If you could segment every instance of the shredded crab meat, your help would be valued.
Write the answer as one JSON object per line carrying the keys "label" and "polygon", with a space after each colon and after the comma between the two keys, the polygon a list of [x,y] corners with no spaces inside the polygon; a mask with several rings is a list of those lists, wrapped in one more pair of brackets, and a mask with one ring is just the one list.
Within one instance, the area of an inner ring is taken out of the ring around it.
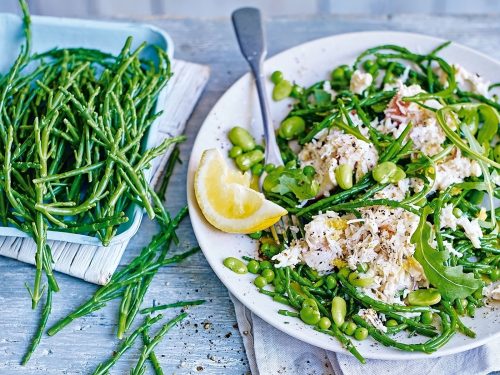
{"label": "shredded crab meat", "polygon": [[355,70],[352,75],[351,77],[350,84],[350,91],[357,94],[361,94],[371,85],[373,81],[373,77],[370,73],[366,73],[359,70]]}
{"label": "shredded crab meat", "polygon": [[[491,82],[485,79],[478,74],[470,72],[459,64],[452,64],[452,68],[454,72],[456,84],[461,90],[476,93],[482,95],[486,97],[490,97],[489,91],[489,87],[491,84]],[[444,87],[448,87],[447,75],[442,69],[438,68],[436,71],[438,75],[440,83],[444,85]]]}
{"label": "shredded crab meat", "polygon": [[[356,181],[374,168],[378,160],[378,154],[373,144],[361,140],[350,134],[346,134],[340,130],[333,129],[328,133],[324,134],[321,138],[308,143],[303,147],[298,156],[301,166],[305,166],[309,165],[314,167],[317,173],[315,177],[320,186],[319,195],[327,195],[337,184],[334,172],[337,166],[341,164],[347,164],[354,170]],[[367,134],[366,128],[360,127],[362,133]],[[352,116],[353,121],[359,121],[356,116]]]}
{"label": "shredded crab meat", "polygon": [[[283,252],[273,257],[277,267],[294,266],[298,264],[305,264],[323,275],[346,266],[355,271],[361,263],[369,269],[361,277],[373,279],[372,285],[359,289],[368,296],[389,303],[402,304],[405,297],[412,291],[429,285],[421,265],[414,257],[415,245],[411,243],[411,237],[419,222],[418,216],[403,209],[377,206],[358,209],[360,217],[348,214],[343,215],[330,211],[316,215],[304,228],[304,238],[293,240]],[[298,156],[301,166],[312,165],[317,173],[315,177],[320,186],[319,196],[328,196],[337,185],[334,172],[338,165],[347,163],[353,170],[356,181],[373,169],[377,163],[379,155],[372,144],[359,139],[338,129],[324,129],[310,142],[304,145]],[[396,88],[397,92],[386,108],[383,121],[374,120],[371,125],[383,133],[397,138],[410,123],[412,127],[407,138],[412,141],[413,149],[431,157],[440,154],[448,145],[446,136],[436,119],[435,110],[440,109],[442,104],[435,100],[426,100],[423,106],[405,99],[425,92],[419,85],[406,86],[398,79],[389,89]],[[443,191],[451,185],[462,182],[469,177],[479,177],[482,173],[479,163],[461,154],[460,150],[455,147],[435,163],[435,179],[431,190]],[[481,246],[482,231],[477,218],[471,220],[465,216],[457,218],[453,214],[453,206],[447,203],[442,209],[439,229],[450,228],[455,231],[459,225],[476,249]],[[402,179],[395,184],[390,184],[374,194],[372,198],[401,201],[413,193],[419,193],[424,187],[424,181],[415,177]],[[351,80],[351,91],[361,94],[372,84],[373,78],[370,74],[355,70]],[[458,86],[467,81],[472,91],[481,93],[483,80],[459,68],[455,68]],[[376,311],[362,308],[358,314],[369,323],[382,330],[386,329]],[[367,137],[368,130],[354,111],[348,114],[355,126]],[[500,299],[500,285],[487,287],[483,293],[493,299]],[[455,250],[451,242],[444,239],[443,245],[450,253],[460,258],[463,254]],[[330,92],[331,87],[326,85],[325,90]]]}
{"label": "shredded crab meat", "polygon": [[[292,243],[284,258],[280,254],[272,258],[280,263],[276,267],[292,266],[302,262],[321,273],[331,272],[335,267],[339,268],[346,266],[355,270],[359,264],[366,264],[369,269],[365,276],[373,278],[373,284],[362,290],[367,294],[384,301],[394,303],[402,303],[398,292],[406,290],[410,291],[427,284],[421,265],[412,257],[416,247],[409,240],[419,221],[417,216],[399,208],[394,209],[379,206],[359,210],[362,216],[362,221],[358,220],[352,215],[340,216],[336,213],[331,211],[316,216],[305,227],[305,239],[297,240]],[[298,257],[293,255],[301,253]]]}
{"label": "shredded crab meat", "polygon": [[478,177],[482,175],[481,167],[478,162],[462,155],[461,150],[454,148],[451,154],[443,160],[439,161],[436,165],[436,178],[434,182],[433,189],[441,191],[444,190],[452,184],[463,182],[465,178],[473,176],[474,177]]}
{"label": "shredded crab meat", "polygon": [[500,282],[494,282],[496,283],[492,283],[484,288],[483,291],[483,295],[487,297],[489,299],[497,301],[500,301]]}
{"label": "shredded crab meat", "polygon": [[[402,128],[398,125],[406,125],[411,122],[414,125],[423,123],[428,119],[434,117],[434,112],[428,109],[422,107],[416,103],[404,99],[426,92],[418,85],[407,86],[403,84],[399,88],[397,92],[388,105],[385,111],[385,119],[392,122],[387,124],[387,126],[396,138],[403,130],[404,126]],[[442,106],[436,100],[426,100],[425,105],[433,108],[438,109]]]}
{"label": "shredded crab meat", "polygon": [[462,227],[464,231],[466,236],[468,237],[475,248],[480,248],[481,246],[482,231],[477,218],[470,220],[465,216],[463,215],[458,218],[457,219],[453,213],[453,206],[450,204],[446,204],[443,208],[440,215],[440,228],[449,228],[456,231],[457,225]]}
{"label": "shredded crab meat", "polygon": [[368,309],[360,309],[358,313],[359,316],[368,323],[370,324],[379,330],[383,332],[387,332],[387,328],[384,324],[382,320],[374,309],[370,308]]}
{"label": "shredded crab meat", "polygon": [[406,196],[410,189],[410,179],[406,178],[401,180],[395,184],[390,184],[380,191],[374,194],[374,199],[388,199],[398,201],[404,200]]}
{"label": "shredded crab meat", "polygon": [[[434,112],[414,102],[404,100],[404,98],[413,96],[424,92],[418,84],[409,86],[401,85],[385,111],[385,118],[378,129],[383,133],[390,134],[397,138],[411,122],[412,128],[408,136],[413,143],[413,149],[418,150],[429,156],[435,156],[444,149],[443,145],[446,140],[446,135],[438,123]],[[433,190],[442,191],[452,184],[463,182],[465,178],[473,176],[477,177],[483,174],[479,165],[476,161],[463,156],[459,149],[453,148],[452,152],[443,159],[438,161],[436,165],[436,178],[433,185]],[[435,100],[426,100],[425,105],[432,108],[438,109],[442,106]]]}

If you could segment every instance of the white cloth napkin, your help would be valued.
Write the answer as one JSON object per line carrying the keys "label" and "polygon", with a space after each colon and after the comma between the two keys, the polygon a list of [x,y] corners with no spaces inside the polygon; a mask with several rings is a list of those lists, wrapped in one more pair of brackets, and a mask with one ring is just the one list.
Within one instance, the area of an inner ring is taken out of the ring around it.
{"label": "white cloth napkin", "polygon": [[352,356],[327,351],[302,342],[274,328],[255,315],[231,295],[234,306],[240,332],[242,336],[252,375],[361,375],[396,374],[413,375],[431,374],[462,375],[477,375],[486,374],[500,370],[500,340],[495,340],[486,345],[463,353],[437,358],[408,361],[397,361],[367,360],[366,364],[362,365]]}

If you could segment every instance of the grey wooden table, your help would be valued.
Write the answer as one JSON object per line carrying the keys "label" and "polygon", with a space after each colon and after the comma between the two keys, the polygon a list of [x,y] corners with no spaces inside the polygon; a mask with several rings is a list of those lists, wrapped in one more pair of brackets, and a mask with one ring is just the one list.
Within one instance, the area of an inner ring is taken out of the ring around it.
{"label": "grey wooden table", "polygon": [[[146,303],[151,304],[153,300],[164,303],[186,298],[205,298],[209,303],[190,310],[190,317],[182,327],[173,330],[156,350],[167,373],[245,374],[249,369],[235,321],[234,312],[226,290],[209,267],[202,254],[198,254],[179,266],[163,269],[157,276],[146,297]],[[23,283],[33,281],[33,267],[0,257],[0,374],[87,374],[116,349],[117,341],[114,334],[118,305],[112,304],[88,317],[79,320],[53,338],[45,338],[28,366],[22,368],[18,363],[35,328],[38,315],[31,311],[29,298]],[[470,17],[406,16],[402,16],[299,18],[277,18],[267,22],[270,55],[311,39],[341,33],[366,30],[397,30],[424,33],[456,41],[477,49],[500,60],[500,17]],[[176,42],[176,57],[210,65],[212,70],[212,76],[204,94],[187,127],[188,142],[181,147],[184,164],[175,170],[168,193],[168,206],[174,212],[186,203],[185,183],[188,156],[197,132],[209,110],[222,94],[247,68],[238,51],[230,24],[228,19],[205,20],[165,18],[147,20],[168,31]],[[60,274],[58,278],[62,291],[55,296],[52,322],[70,312],[75,306],[89,297],[97,287]],[[121,263],[129,262],[149,240],[157,230],[156,225],[145,219],[140,230],[131,243]],[[187,220],[178,231],[184,249],[197,242]],[[114,368],[114,373],[125,374],[137,358],[137,351],[132,351]]]}

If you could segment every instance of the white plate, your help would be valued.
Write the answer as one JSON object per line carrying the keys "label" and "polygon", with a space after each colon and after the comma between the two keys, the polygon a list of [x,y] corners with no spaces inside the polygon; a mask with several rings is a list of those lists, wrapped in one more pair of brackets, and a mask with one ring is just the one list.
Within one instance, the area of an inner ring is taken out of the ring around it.
{"label": "white plate", "polygon": [[[275,302],[269,297],[259,293],[252,283],[253,279],[252,274],[238,275],[223,266],[223,259],[229,256],[241,257],[245,255],[256,256],[256,243],[245,236],[222,233],[211,226],[202,216],[193,193],[193,177],[203,151],[210,148],[220,148],[225,155],[230,147],[226,134],[228,130],[236,125],[246,127],[259,140],[262,136],[262,127],[255,87],[250,75],[246,74],[233,85],[219,100],[207,117],[199,132],[192,151],[188,171],[187,187],[190,215],[195,234],[207,260],[219,278],[234,296],[262,319],[282,331],[300,340],[325,349],[337,352],[346,352],[335,339],[317,332],[297,319],[281,316],[276,312],[285,306]],[[395,44],[405,46],[413,51],[428,52],[444,41],[440,39],[416,34],[389,32],[364,32],[333,36],[306,43],[283,52],[266,61],[265,70],[268,75],[275,70],[281,70],[287,78],[306,86],[327,78],[332,68],[340,64],[349,64],[365,49],[382,44]],[[496,336],[500,335],[500,309],[491,309],[484,308],[478,311],[475,319],[464,319],[465,323],[477,332],[476,339],[468,338],[461,334],[456,334],[448,344],[438,351],[430,355],[422,353],[410,353],[376,344],[371,339],[355,343],[362,355],[367,358],[394,360],[436,357],[464,351],[481,345]],[[440,54],[450,62],[460,63],[468,70],[479,73],[494,82],[500,81],[500,63],[482,54],[460,45],[452,44]],[[282,101],[271,105],[272,117],[276,128],[288,112],[290,102]],[[272,85],[267,84],[267,90],[270,97]]]}

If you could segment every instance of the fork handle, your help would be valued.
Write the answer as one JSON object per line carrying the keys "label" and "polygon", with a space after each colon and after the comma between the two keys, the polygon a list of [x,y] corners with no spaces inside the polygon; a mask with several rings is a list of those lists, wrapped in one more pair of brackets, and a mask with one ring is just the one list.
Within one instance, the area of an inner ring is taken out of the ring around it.
{"label": "fork handle", "polygon": [[246,7],[235,10],[232,15],[232,20],[239,46],[242,53],[249,64],[255,80],[261,111],[264,130],[264,135],[266,143],[266,163],[272,163],[277,166],[284,165],[276,141],[276,140],[265,89],[265,79],[263,71],[263,61],[267,54],[267,49],[265,41],[263,28],[260,11],[256,8]]}

